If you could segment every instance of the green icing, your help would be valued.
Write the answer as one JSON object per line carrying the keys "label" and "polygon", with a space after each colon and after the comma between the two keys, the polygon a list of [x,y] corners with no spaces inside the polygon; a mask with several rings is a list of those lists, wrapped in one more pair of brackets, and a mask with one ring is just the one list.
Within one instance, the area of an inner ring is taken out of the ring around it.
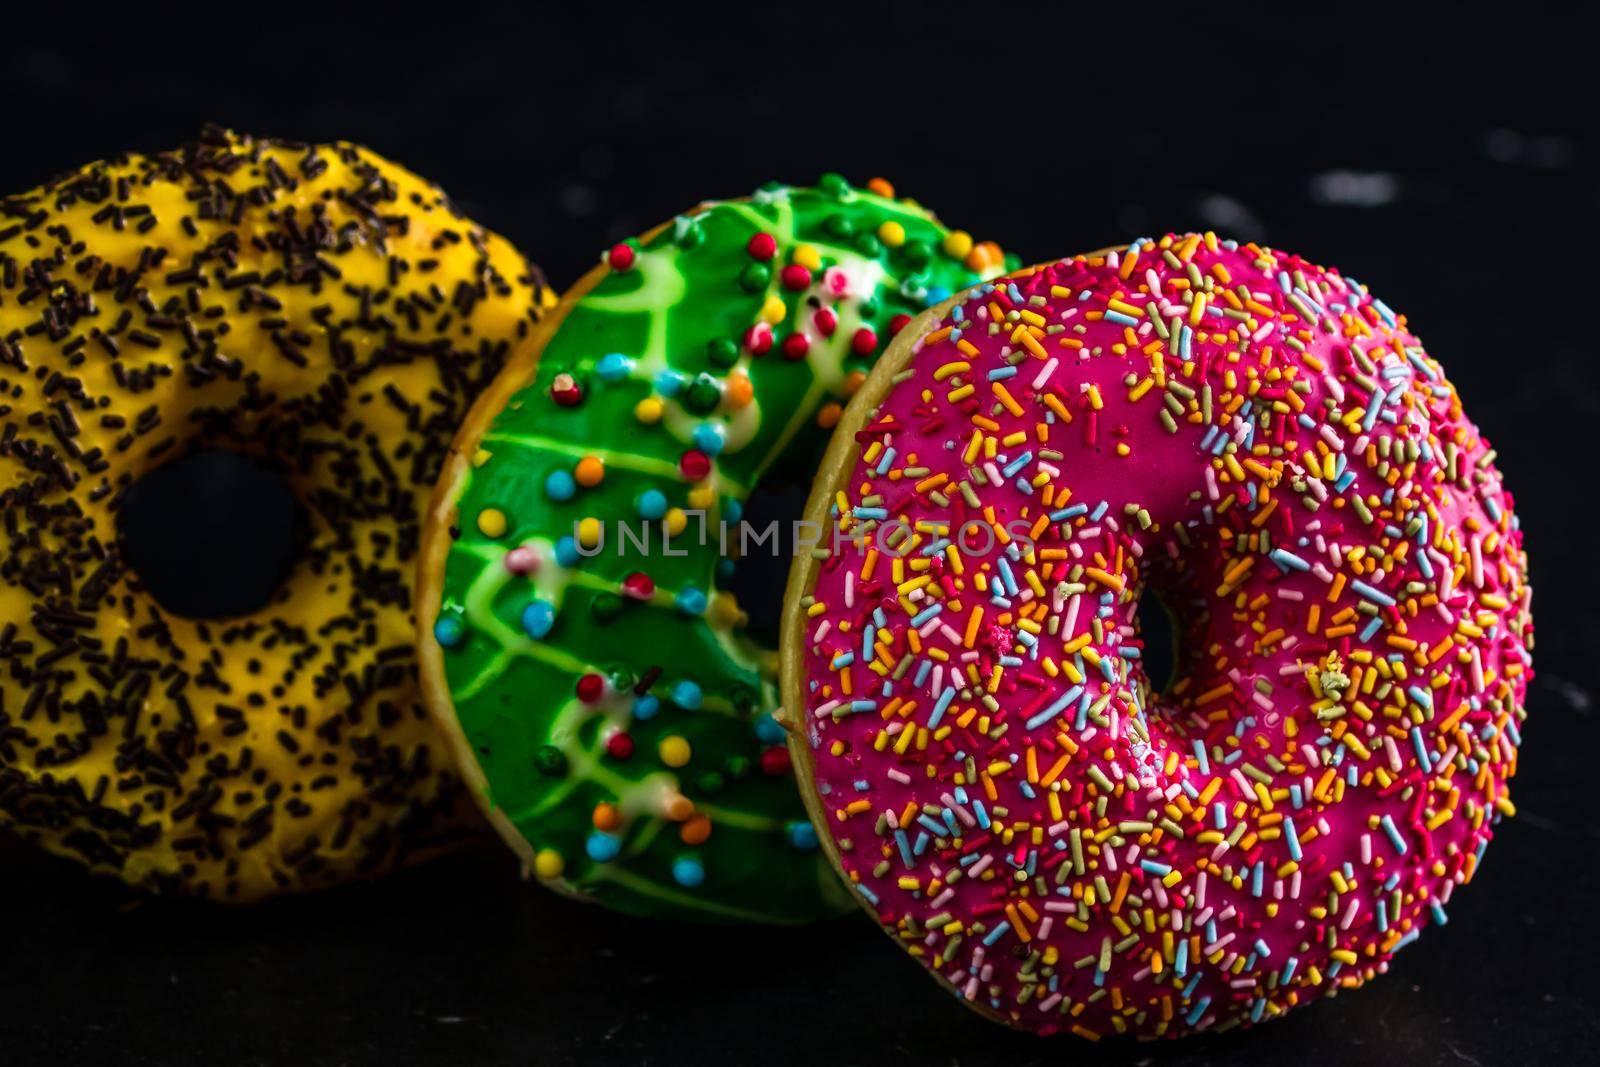
{"label": "green icing", "polygon": [[[920,207],[856,189],[830,176],[815,189],[765,188],[750,200],[712,205],[680,218],[637,246],[633,264],[610,272],[574,305],[542,355],[536,379],[495,418],[459,500],[460,535],[447,556],[439,630],[456,715],[483,769],[491,799],[546,862],[561,858],[540,876],[628,913],[705,920],[801,922],[836,913],[851,905],[815,844],[774,722],[773,655],[742,637],[731,597],[715,590],[730,566],[718,550],[718,523],[733,520],[752,488],[765,477],[806,475],[827,440],[818,409],[844,399],[850,373],[867,370],[890,336],[891,323],[999,271],[1000,262],[978,272],[962,265],[962,244]],[[641,518],[639,500],[652,489],[672,508],[690,509],[696,484],[710,501],[704,546],[695,520],[663,550],[664,521]],[[574,475],[580,459],[603,459],[604,480],[561,501],[546,491],[549,476]],[[693,484],[680,471],[681,457],[709,430],[725,441],[706,477]],[[786,301],[768,352],[755,356],[744,341],[773,296]],[[604,521],[604,545],[593,557],[576,557],[571,542],[578,522],[593,517]],[[531,636],[522,615],[535,598],[553,607],[553,625],[540,637]],[[816,256],[821,261],[804,290],[787,289],[783,267]],[[754,401],[736,411],[726,395],[731,374],[749,375]],[[534,574],[511,574],[505,554],[521,545],[540,561]],[[669,737],[687,742],[691,757],[681,768],[664,763],[661,743]],[[506,532],[491,539],[477,524],[486,508],[505,514]],[[650,540],[647,554],[616,539],[619,519]],[[596,701],[579,699],[580,678],[593,673],[607,681]],[[761,263],[748,248],[756,234],[771,235],[776,255]],[[788,359],[782,345],[797,330],[809,339],[804,358]],[[637,571],[654,581],[647,601],[623,585]],[[599,804],[614,805],[616,826],[599,832],[593,815]],[[635,406],[651,398],[662,407],[659,422],[640,421]],[[582,392],[577,404],[558,403],[564,375]],[[905,239],[887,244],[877,236],[885,221],[900,225]],[[878,340],[866,355],[851,345],[863,326]],[[632,743],[623,759],[606,743],[618,731]],[[824,307],[836,318],[831,336],[816,315]],[[710,836],[688,844],[703,824],[709,818]]]}

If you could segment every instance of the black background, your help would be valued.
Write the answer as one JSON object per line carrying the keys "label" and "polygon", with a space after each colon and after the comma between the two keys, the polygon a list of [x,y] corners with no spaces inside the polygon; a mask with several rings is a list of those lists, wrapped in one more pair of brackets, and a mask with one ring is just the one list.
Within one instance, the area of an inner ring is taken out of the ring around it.
{"label": "black background", "polygon": [[1517,4],[1480,18],[1461,5],[1415,21],[1350,8],[1292,23],[1223,4],[1182,17],[1135,3],[1090,21],[1072,3],[1033,11],[927,5],[894,13],[782,2],[704,14],[582,3],[491,13],[460,4],[290,13],[266,3],[177,19],[142,7],[103,14],[61,4],[39,25],[0,24],[0,189],[18,192],[62,170],[125,148],[170,148],[207,122],[300,139],[361,141],[441,183],[473,216],[510,237],[561,287],[610,243],[706,199],[743,194],[768,177],[802,184],[835,169],[860,182],[880,172],[957,224],[1032,261],[1168,230],[1201,227],[1290,249],[1349,271],[1410,318],[1496,446],[1526,531],[1535,578],[1536,670],[1515,803],[1478,879],[1452,902],[1449,922],[1400,955],[1387,978],[1249,1033],[1145,1046],[1033,1040],[986,1024],[948,999],[863,919],[803,930],[704,930],[630,921],[523,886],[496,845],[366,885],[244,910],[144,899],[14,844],[0,844],[0,1063],[390,1064],[1139,1062],[1496,1064],[1597,1059],[1596,804],[1595,622],[1594,453],[1587,428],[1600,411],[1595,225],[1600,214],[1600,143],[1590,116],[1593,26]]}

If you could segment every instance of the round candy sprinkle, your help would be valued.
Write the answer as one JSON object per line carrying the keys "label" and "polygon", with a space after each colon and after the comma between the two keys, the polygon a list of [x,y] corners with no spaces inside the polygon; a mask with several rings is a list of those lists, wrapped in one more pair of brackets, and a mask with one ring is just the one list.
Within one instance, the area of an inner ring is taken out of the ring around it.
{"label": "round candy sprinkle", "polygon": [[465,626],[459,618],[449,615],[442,615],[435,621],[434,632],[435,638],[443,648],[453,648],[460,644],[465,635]]}
{"label": "round candy sprinkle", "polygon": [[604,355],[596,363],[596,373],[603,381],[614,382],[625,379],[632,371],[634,364],[633,360],[620,353],[612,352]]}
{"label": "round candy sprinkle", "polygon": [[533,762],[539,773],[548,777],[559,777],[566,773],[569,763],[566,756],[560,748],[551,744],[544,744],[535,750]]}
{"label": "round candy sprinkle", "polygon": [[587,838],[586,845],[586,852],[591,859],[597,862],[607,862],[613,859],[619,854],[621,846],[620,840],[617,836],[604,832],[596,831]]}
{"label": "round candy sprinkle", "polygon": [[791,767],[791,759],[787,748],[780,744],[776,744],[761,751],[759,759],[761,768],[766,775],[777,776],[787,774]]}
{"label": "round candy sprinkle", "polygon": [[746,245],[747,252],[754,259],[764,262],[772,259],[778,247],[775,238],[769,233],[762,231],[754,234],[750,237]]}
{"label": "round candy sprinkle", "polygon": [[709,457],[714,457],[721,454],[725,446],[724,432],[721,426],[713,423],[704,423],[695,427],[691,435],[697,449]]}
{"label": "round candy sprinkle", "polygon": [[663,405],[657,397],[644,397],[637,402],[634,409],[634,415],[637,421],[646,425],[653,425],[659,422],[663,414]]}
{"label": "round candy sprinkle", "polygon": [[759,292],[765,289],[769,283],[771,275],[770,269],[765,265],[758,263],[751,263],[741,271],[739,279],[740,285],[748,292]]}
{"label": "round candy sprinkle", "polygon": [[504,558],[504,566],[509,573],[519,576],[530,576],[537,572],[539,565],[539,555],[533,548],[526,546],[519,546],[508,551]]}
{"label": "round candy sprinkle", "polygon": [[575,693],[579,700],[586,704],[596,704],[604,697],[607,687],[604,677],[596,673],[590,673],[580,676],[575,685]]}
{"label": "round candy sprinkle", "polygon": [[636,509],[639,515],[648,520],[656,520],[661,518],[666,512],[668,505],[667,497],[661,491],[654,489],[648,489],[641,493],[636,500]]}
{"label": "round candy sprinkle", "polygon": [[773,331],[769,322],[760,321],[747,328],[743,335],[743,346],[755,356],[765,355],[771,349],[774,339]]}
{"label": "round candy sprinkle", "polygon": [[804,334],[794,333],[785,338],[782,344],[782,353],[785,358],[792,361],[802,360],[806,357],[810,349],[810,341]]}
{"label": "round candy sprinkle", "polygon": [[687,887],[695,887],[701,885],[705,879],[705,871],[701,862],[697,858],[685,857],[675,861],[672,867],[672,873],[675,880],[681,885]]}
{"label": "round candy sprinkle", "polygon": [[591,454],[580,459],[575,468],[574,475],[577,484],[586,488],[592,488],[600,484],[604,478],[604,463],[601,457]]}
{"label": "round candy sprinkle", "polygon": [[669,767],[678,768],[687,764],[691,757],[691,749],[687,740],[680,736],[671,735],[662,739],[658,747],[658,754],[661,761]]}
{"label": "round candy sprinkle", "polygon": [[551,384],[550,393],[553,400],[561,406],[572,407],[581,403],[583,396],[582,388],[571,374],[562,373],[557,375]]}
{"label": "round candy sprinkle", "polygon": [[477,519],[477,525],[480,532],[486,537],[493,539],[498,539],[504,535],[508,526],[508,522],[504,513],[496,508],[486,508],[479,512]]}
{"label": "round candy sprinkle", "polygon": [[679,611],[686,615],[698,615],[704,613],[708,604],[708,598],[704,592],[694,587],[686,587],[675,595],[675,603]]}
{"label": "round candy sprinkle", "polygon": [[546,478],[544,487],[546,496],[550,499],[560,502],[569,501],[576,493],[576,483],[574,478],[567,470],[557,470],[551,472]]}
{"label": "round candy sprinkle", "polygon": [[737,363],[740,352],[740,346],[738,342],[730,338],[716,338],[708,343],[707,354],[708,360],[713,366],[724,369],[730,368]]}
{"label": "round candy sprinkle", "polygon": [[561,854],[555,850],[546,848],[538,851],[535,856],[534,869],[535,873],[539,878],[548,880],[560,877],[565,868],[565,863]]}
{"label": "round candy sprinkle", "polygon": [[681,680],[672,687],[671,696],[674,703],[683,708],[691,710],[698,709],[703,701],[703,694],[699,685],[689,680]]}
{"label": "round candy sprinkle", "polygon": [[811,283],[811,271],[802,265],[796,263],[785,266],[780,273],[780,280],[784,288],[793,291],[805,290]]}
{"label": "round candy sprinkle", "polygon": [[680,458],[679,465],[680,470],[686,479],[690,481],[698,481],[704,478],[711,472],[711,459],[704,451],[691,449],[684,452]]}
{"label": "round candy sprinkle", "polygon": [[608,264],[612,269],[620,272],[629,270],[634,264],[636,260],[636,251],[632,246],[626,243],[618,243],[611,248],[607,255]]}
{"label": "round candy sprinkle", "polygon": [[814,826],[808,821],[793,821],[786,827],[790,842],[794,848],[804,851],[810,851],[819,847],[819,842]]}
{"label": "round candy sprinkle", "polygon": [[547,600],[535,599],[525,606],[520,617],[521,624],[525,632],[534,639],[541,639],[548,635],[553,626],[555,615],[554,605]]}
{"label": "round candy sprinkle", "polygon": [[606,754],[614,759],[621,760],[629,759],[632,755],[634,750],[634,739],[627,733],[620,730],[611,734],[604,743]]}

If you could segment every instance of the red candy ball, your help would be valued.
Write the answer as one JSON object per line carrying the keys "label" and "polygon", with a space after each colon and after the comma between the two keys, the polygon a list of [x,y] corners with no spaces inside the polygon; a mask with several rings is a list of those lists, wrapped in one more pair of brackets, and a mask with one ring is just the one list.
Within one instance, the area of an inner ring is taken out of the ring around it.
{"label": "red candy ball", "polygon": [[706,454],[698,450],[690,449],[681,456],[679,464],[680,470],[684,477],[692,481],[697,481],[704,478],[711,472],[711,460]]}
{"label": "red candy ball", "polygon": [[831,336],[835,333],[838,324],[837,315],[829,308],[818,308],[813,317],[813,321],[820,333],[824,336]]}
{"label": "red candy ball", "polygon": [[622,584],[623,592],[628,596],[638,600],[645,601],[651,599],[655,590],[655,585],[652,579],[646,574],[642,572],[633,572],[624,578]]}
{"label": "red candy ball", "polygon": [[775,255],[777,247],[776,241],[772,235],[764,232],[760,232],[752,236],[747,243],[747,253],[754,259],[761,261],[768,261]]}
{"label": "red candy ball", "polygon": [[558,405],[570,407],[578,405],[583,399],[582,388],[571,374],[561,373],[556,376],[550,388],[552,398]]}
{"label": "red candy ball", "polygon": [[633,247],[625,243],[618,243],[611,248],[607,255],[608,264],[614,271],[625,271],[631,268],[636,260],[636,253]]}
{"label": "red candy ball", "polygon": [[809,340],[801,333],[792,334],[783,341],[782,352],[785,358],[795,361],[804,359],[809,351]]}
{"label": "red candy ball", "polygon": [[859,355],[869,355],[876,349],[878,342],[877,336],[873,330],[867,327],[861,327],[853,335],[851,344],[852,350]]}
{"label": "red candy ball", "polygon": [[790,757],[787,747],[781,744],[777,744],[764,749],[760,755],[759,760],[762,771],[769,776],[778,776],[788,774],[791,767]]}
{"label": "red candy ball", "polygon": [[899,333],[911,320],[911,316],[907,314],[902,313],[894,316],[891,320],[889,326],[891,336]]}
{"label": "red candy ball", "polygon": [[811,282],[811,271],[801,264],[790,264],[782,269],[780,276],[781,281],[784,288],[797,291],[807,288]]}
{"label": "red candy ball", "polygon": [[575,687],[577,697],[585,704],[595,704],[605,695],[606,683],[604,677],[595,673],[588,673],[581,676],[578,680]]}
{"label": "red candy ball", "polygon": [[753,354],[757,356],[763,355],[769,351],[773,344],[774,336],[770,325],[765,322],[760,322],[753,325],[746,330],[743,337],[744,347]]}
{"label": "red candy ball", "polygon": [[623,731],[618,731],[607,738],[605,742],[605,748],[608,755],[614,759],[627,760],[634,752],[634,742],[631,735]]}

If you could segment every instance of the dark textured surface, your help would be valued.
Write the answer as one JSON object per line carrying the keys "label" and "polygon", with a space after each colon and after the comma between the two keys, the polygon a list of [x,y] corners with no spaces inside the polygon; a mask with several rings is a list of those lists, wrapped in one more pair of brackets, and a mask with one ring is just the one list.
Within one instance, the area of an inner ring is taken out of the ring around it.
{"label": "dark textured surface", "polygon": [[104,25],[76,36],[0,31],[0,64],[9,96],[0,187],[10,192],[118,148],[173,146],[209,120],[283,137],[359,139],[442,183],[473,216],[511,237],[561,285],[589,265],[598,249],[706,197],[739,195],[770,176],[801,183],[834,168],[859,181],[881,172],[961,226],[1034,260],[1166,229],[1204,227],[1281,246],[1347,270],[1408,316],[1495,445],[1525,528],[1534,573],[1537,676],[1514,799],[1521,813],[1502,827],[1479,877],[1452,900],[1449,925],[1402,952],[1386,979],[1247,1034],[1144,1047],[1039,1041],[1002,1032],[951,1003],[863,919],[802,931],[691,929],[623,920],[520,885],[495,846],[375,883],[244,911],[138,898],[9,843],[1,845],[0,1063],[310,1064],[641,1063],[998,1063],[1063,1062],[1500,1064],[1591,1061],[1600,1038],[1594,805],[1600,737],[1592,679],[1600,573],[1594,565],[1591,422],[1598,417],[1592,236],[1600,209],[1600,143],[1582,106],[1591,26],[1519,12],[1502,24],[1398,27],[1350,14],[1312,23],[1163,19],[1142,6],[1092,26],[1061,13],[1005,18],[922,14],[899,24],[795,8],[752,19],[641,22],[599,6],[553,25],[462,8],[447,31],[432,23],[276,17],[217,33]]}

